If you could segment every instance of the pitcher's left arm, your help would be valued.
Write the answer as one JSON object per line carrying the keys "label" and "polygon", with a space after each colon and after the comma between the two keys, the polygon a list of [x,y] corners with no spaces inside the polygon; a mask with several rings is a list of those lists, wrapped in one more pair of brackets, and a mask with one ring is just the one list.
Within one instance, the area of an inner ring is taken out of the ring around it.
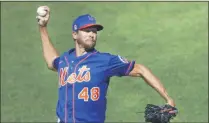
{"label": "pitcher's left arm", "polygon": [[132,70],[129,74],[129,76],[135,77],[139,77],[143,78],[144,81],[153,88],[164,98],[167,103],[174,107],[175,107],[175,105],[174,101],[168,94],[165,88],[161,82],[152,72],[152,71],[143,65],[141,64],[135,64],[133,69]]}

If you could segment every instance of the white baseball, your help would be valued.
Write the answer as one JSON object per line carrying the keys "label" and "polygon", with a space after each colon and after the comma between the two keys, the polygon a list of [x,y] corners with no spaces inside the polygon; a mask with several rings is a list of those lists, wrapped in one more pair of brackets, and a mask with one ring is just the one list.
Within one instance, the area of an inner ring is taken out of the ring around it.
{"label": "white baseball", "polygon": [[46,16],[47,12],[44,8],[45,7],[39,7],[37,10],[38,15],[43,17]]}

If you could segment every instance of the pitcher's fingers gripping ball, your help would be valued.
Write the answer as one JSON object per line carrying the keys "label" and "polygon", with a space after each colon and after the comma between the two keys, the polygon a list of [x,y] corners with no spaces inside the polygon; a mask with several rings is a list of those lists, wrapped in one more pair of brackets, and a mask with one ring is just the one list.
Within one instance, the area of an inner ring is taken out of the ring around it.
{"label": "pitcher's fingers gripping ball", "polygon": [[46,26],[46,25],[48,22],[50,15],[50,8],[47,6],[41,6],[37,8],[37,13],[38,15],[36,17],[37,20],[39,25],[42,26]]}
{"label": "pitcher's fingers gripping ball", "polygon": [[174,116],[175,118],[178,112],[177,108],[171,106],[167,104],[162,106],[159,106],[151,104],[147,104],[146,108],[145,109],[145,120],[146,122],[157,123],[169,123],[172,118],[173,120]]}

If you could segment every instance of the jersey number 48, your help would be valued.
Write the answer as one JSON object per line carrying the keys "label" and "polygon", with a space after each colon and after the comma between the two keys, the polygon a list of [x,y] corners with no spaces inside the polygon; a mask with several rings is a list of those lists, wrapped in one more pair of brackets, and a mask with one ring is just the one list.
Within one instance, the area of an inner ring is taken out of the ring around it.
{"label": "jersey number 48", "polygon": [[90,95],[89,92],[89,88],[88,87],[84,87],[78,95],[78,99],[82,99],[86,102],[89,101],[89,97],[92,101],[97,101],[99,99],[100,93],[100,88],[98,87],[94,87],[90,89]]}

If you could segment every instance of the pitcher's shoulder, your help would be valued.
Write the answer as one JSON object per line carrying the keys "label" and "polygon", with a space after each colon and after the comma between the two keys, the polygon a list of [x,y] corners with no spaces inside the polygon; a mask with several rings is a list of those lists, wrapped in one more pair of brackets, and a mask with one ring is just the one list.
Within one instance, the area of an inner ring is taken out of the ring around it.
{"label": "pitcher's shoulder", "polygon": [[97,53],[95,55],[99,57],[103,58],[107,60],[111,58],[112,54],[107,52],[103,52],[97,51]]}

